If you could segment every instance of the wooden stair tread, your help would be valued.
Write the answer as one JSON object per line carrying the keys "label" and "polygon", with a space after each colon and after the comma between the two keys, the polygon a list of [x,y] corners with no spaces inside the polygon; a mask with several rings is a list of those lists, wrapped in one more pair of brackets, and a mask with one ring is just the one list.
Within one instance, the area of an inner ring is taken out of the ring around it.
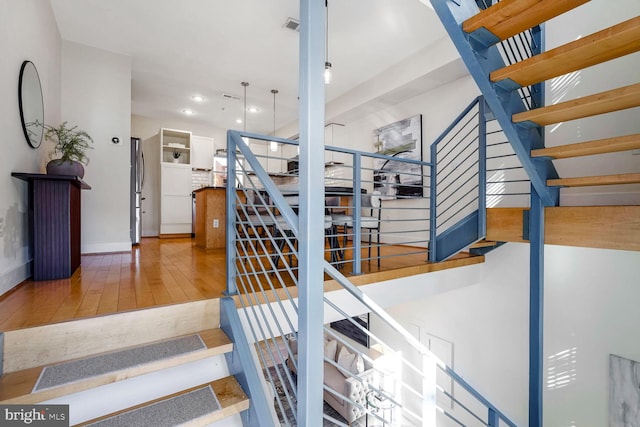
{"label": "wooden stair tread", "polygon": [[464,22],[462,27],[465,32],[470,33],[484,27],[501,40],[503,40],[549,20],[581,5],[590,0],[502,0],[502,1],[482,11]]}
{"label": "wooden stair tread", "polygon": [[[233,351],[233,343],[220,328],[198,332],[202,340],[206,346],[205,350],[183,354],[166,359],[162,359],[118,371],[110,372],[78,381],[39,391],[33,392],[34,387],[44,368],[73,360],[85,359],[99,354],[49,365],[36,367],[4,374],[0,378],[0,403],[6,404],[13,403],[36,403],[99,386],[112,383],[159,370]],[[141,346],[149,345],[148,343]]]}
{"label": "wooden stair tread", "polygon": [[617,58],[636,52],[640,49],[640,17],[636,17],[624,22],[564,45],[500,69],[490,73],[490,81],[497,82],[509,79],[524,87]]}
{"label": "wooden stair tread", "polygon": [[[569,206],[545,207],[545,235],[544,240],[545,244],[634,251],[640,251],[640,206]],[[487,213],[487,238],[502,241],[527,243],[523,236],[525,214],[522,213],[530,208],[488,208]]]}
{"label": "wooden stair tread", "polygon": [[204,387],[211,386],[220,404],[221,408],[219,411],[203,416],[181,425],[185,426],[192,425],[197,426],[210,424],[249,409],[249,399],[242,389],[237,380],[233,376],[229,376],[207,383],[142,404],[138,405],[113,413],[76,425],[77,426],[85,426],[124,413],[140,409],[153,404],[158,404],[165,400],[179,396]]}
{"label": "wooden stair tread", "polygon": [[529,121],[541,126],[577,119],[640,106],[640,83],[635,84],[556,104],[515,114],[511,117],[514,123],[521,123]]}
{"label": "wooden stair tread", "polygon": [[531,157],[547,157],[556,159],[560,159],[609,153],[616,152],[640,149],[640,134],[634,134],[625,136],[609,138],[565,145],[532,150]]}
{"label": "wooden stair tread", "polygon": [[565,178],[551,179],[546,181],[548,186],[580,187],[587,186],[613,185],[624,184],[635,184],[640,183],[640,173],[632,173],[628,174],[620,174],[600,176]]}

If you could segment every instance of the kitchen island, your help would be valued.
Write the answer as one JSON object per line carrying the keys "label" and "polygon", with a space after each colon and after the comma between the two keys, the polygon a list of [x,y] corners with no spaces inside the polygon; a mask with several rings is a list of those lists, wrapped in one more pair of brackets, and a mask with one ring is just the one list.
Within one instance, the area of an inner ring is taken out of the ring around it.
{"label": "kitchen island", "polygon": [[226,242],[226,188],[207,186],[194,191],[196,199],[195,232],[195,242],[197,247],[207,249],[225,248]]}

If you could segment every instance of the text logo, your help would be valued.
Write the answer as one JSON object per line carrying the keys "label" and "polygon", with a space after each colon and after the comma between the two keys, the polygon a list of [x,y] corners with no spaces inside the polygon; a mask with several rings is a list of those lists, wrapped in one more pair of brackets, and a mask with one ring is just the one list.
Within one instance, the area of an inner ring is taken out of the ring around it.
{"label": "text logo", "polygon": [[24,426],[47,427],[69,427],[69,405],[0,405],[0,426],[5,427]]}

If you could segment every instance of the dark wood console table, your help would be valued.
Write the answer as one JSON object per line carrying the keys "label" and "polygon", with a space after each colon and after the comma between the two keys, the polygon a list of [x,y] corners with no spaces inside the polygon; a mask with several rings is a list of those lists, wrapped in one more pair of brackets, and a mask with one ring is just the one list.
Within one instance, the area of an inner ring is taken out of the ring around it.
{"label": "dark wood console table", "polygon": [[92,188],[76,176],[23,173],[12,173],[12,176],[28,182],[28,208],[30,249],[33,257],[33,280],[50,280],[70,277],[80,264],[81,228],[81,190]]}

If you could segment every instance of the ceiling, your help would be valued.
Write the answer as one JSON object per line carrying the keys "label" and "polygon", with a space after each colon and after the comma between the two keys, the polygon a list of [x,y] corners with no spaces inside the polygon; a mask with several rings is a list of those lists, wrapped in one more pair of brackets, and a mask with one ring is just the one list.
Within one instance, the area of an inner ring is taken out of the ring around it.
{"label": "ceiling", "polygon": [[[224,129],[243,129],[235,120],[244,116],[244,99],[242,81],[248,82],[246,103],[260,108],[257,114],[247,113],[246,128],[250,132],[270,133],[274,126],[273,95],[270,90],[276,89],[276,129],[297,119],[297,110],[299,33],[283,27],[288,18],[299,19],[299,0],[187,0],[50,0],[57,20],[62,39],[130,56],[132,60],[132,113],[159,120],[188,120]],[[444,35],[444,30],[432,10],[419,0],[341,0],[329,2],[328,59],[333,65],[333,82],[325,87],[327,103],[369,80],[395,64],[410,57]],[[198,103],[192,99],[192,95],[202,95],[206,101]],[[188,116],[181,112],[189,108],[196,114]]]}

